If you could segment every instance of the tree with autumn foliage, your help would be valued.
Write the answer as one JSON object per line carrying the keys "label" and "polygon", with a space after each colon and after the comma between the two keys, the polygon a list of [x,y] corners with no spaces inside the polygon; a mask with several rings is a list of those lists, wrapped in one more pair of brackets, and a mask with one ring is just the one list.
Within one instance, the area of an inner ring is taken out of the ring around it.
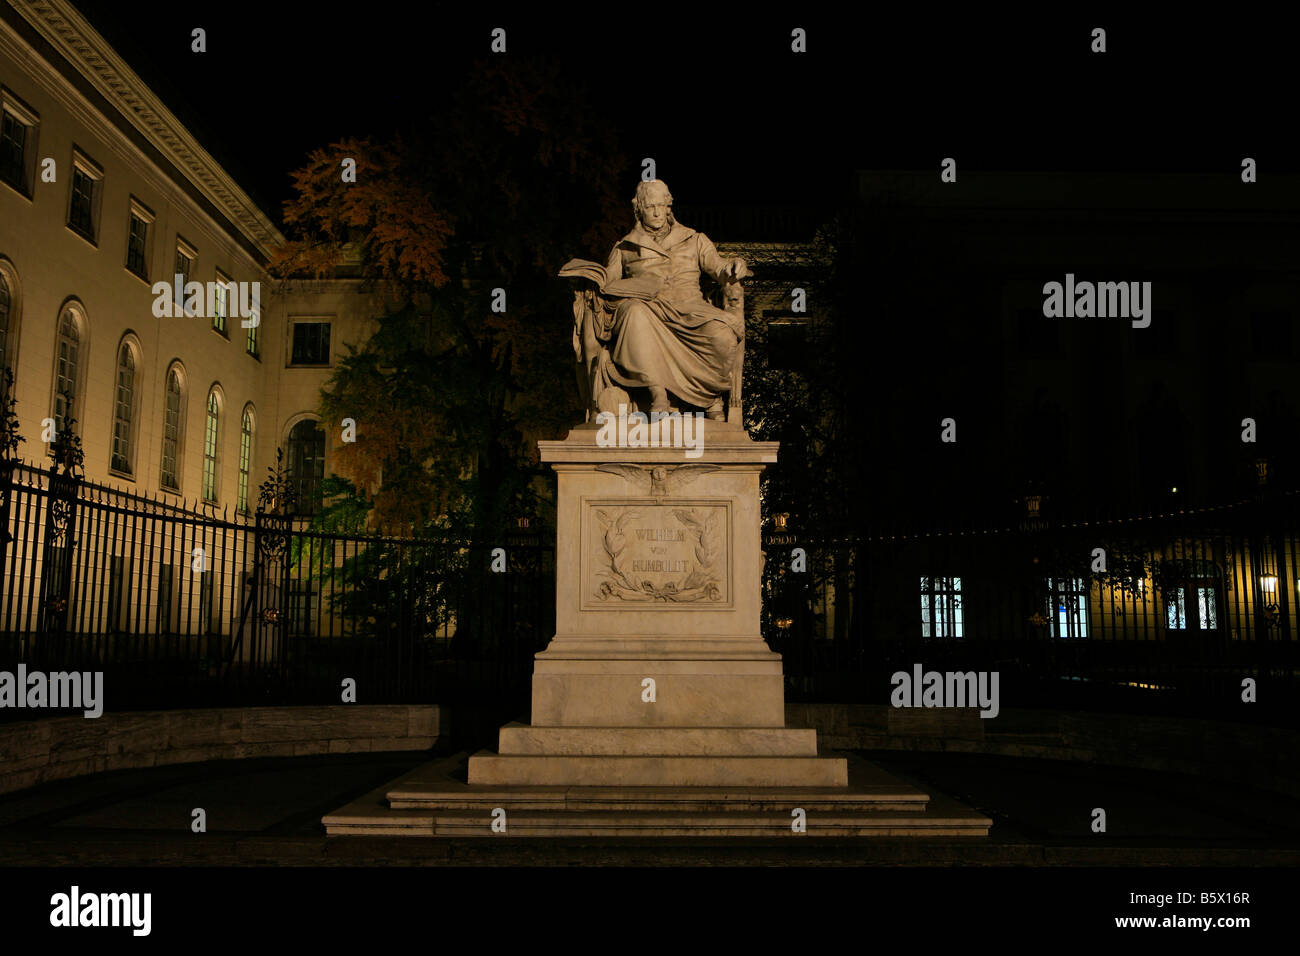
{"label": "tree with autumn foliage", "polygon": [[[344,477],[327,488],[347,494],[322,516],[367,514],[369,523],[391,533],[418,535],[439,527],[475,543],[495,540],[516,516],[533,512],[539,475],[535,439],[559,436],[583,414],[577,399],[569,329],[570,291],[555,275],[565,260],[609,248],[627,219],[625,159],[576,84],[564,78],[557,64],[515,58],[486,61],[470,71],[462,88],[439,93],[428,122],[384,143],[349,137],[314,152],[293,177],[296,196],[286,203],[284,221],[290,238],[270,267],[280,278],[333,276],[340,265],[359,261],[360,275],[388,304],[372,337],[341,360],[322,392],[319,410],[324,421],[356,420],[356,440],[333,449],[332,470]],[[342,163],[355,159],[355,182],[343,181]],[[506,309],[492,311],[494,289],[504,290]]]}

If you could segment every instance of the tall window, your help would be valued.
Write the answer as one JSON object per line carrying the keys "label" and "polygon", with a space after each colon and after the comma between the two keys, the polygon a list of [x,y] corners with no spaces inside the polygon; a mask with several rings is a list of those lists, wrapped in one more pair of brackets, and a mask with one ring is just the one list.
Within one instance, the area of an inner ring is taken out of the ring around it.
{"label": "tall window", "polygon": [[921,637],[926,638],[960,638],[964,637],[961,585],[961,577],[920,577],[921,601]]}
{"label": "tall window", "polygon": [[79,354],[81,336],[77,321],[71,310],[65,310],[60,319],[56,349],[56,362],[54,398],[54,417],[56,433],[63,433],[67,417],[75,417]]}
{"label": "tall window", "polygon": [[257,357],[260,355],[259,344],[260,314],[256,314],[250,318],[250,321],[255,321],[259,324],[249,326],[246,330],[246,350],[248,354]]}
{"label": "tall window", "polygon": [[27,126],[16,116],[5,109],[0,125],[0,178],[22,192],[27,193],[26,170]]}
{"label": "tall window", "polygon": [[102,185],[102,172],[97,165],[75,151],[71,176],[71,192],[68,219],[68,226],[84,238],[93,243],[97,237],[98,215]]}
{"label": "tall window", "polygon": [[183,309],[185,298],[184,286],[190,281],[196,257],[194,249],[178,237],[178,241],[175,258],[174,272],[175,276],[181,276],[178,283],[173,276],[173,281],[175,285],[176,304]]}
{"label": "tall window", "polygon": [[316,421],[304,419],[292,428],[288,441],[288,472],[296,498],[295,510],[300,514],[314,514],[319,510],[324,466],[325,434]]}
{"label": "tall window", "polygon": [[326,321],[296,321],[293,325],[292,336],[291,365],[328,365],[330,358],[330,323]]}
{"label": "tall window", "polygon": [[1167,628],[1172,631],[1186,631],[1190,630],[1215,631],[1219,630],[1217,590],[1216,582],[1209,579],[1189,579],[1166,591]]}
{"label": "tall window", "polygon": [[111,469],[130,475],[132,469],[132,415],[135,385],[135,362],[132,349],[123,342],[119,354],[114,410]]}
{"label": "tall window", "polygon": [[182,433],[183,418],[182,413],[183,399],[181,378],[177,369],[173,366],[168,373],[165,389],[165,415],[160,482],[161,486],[171,491],[179,491],[179,456]]}
{"label": "tall window", "polygon": [[152,214],[132,198],[129,211],[129,219],[126,268],[143,280],[148,281],[148,243],[150,227],[154,219]]}
{"label": "tall window", "polygon": [[234,287],[229,277],[217,271],[214,290],[214,299],[211,320],[213,329],[225,335],[228,317],[231,291]]}
{"label": "tall window", "polygon": [[253,429],[253,421],[251,409],[247,407],[243,411],[241,422],[239,461],[238,492],[237,506],[239,511],[244,513],[248,513],[248,489],[252,447]]}
{"label": "tall window", "polygon": [[1047,582],[1048,594],[1046,615],[1051,623],[1052,636],[1058,638],[1088,638],[1088,616],[1087,607],[1089,590],[1082,578],[1049,578]]}
{"label": "tall window", "polygon": [[207,403],[205,423],[203,489],[203,499],[214,502],[217,500],[218,484],[218,461],[220,404],[217,393],[214,389],[210,391]]}
{"label": "tall window", "polygon": [[4,91],[0,105],[0,179],[25,196],[30,197],[34,170],[38,124],[36,115],[16,102],[8,92]]}
{"label": "tall window", "polygon": [[[4,274],[0,271],[0,371],[9,366],[8,344],[9,340],[11,297],[8,283]],[[2,379],[0,379],[0,388],[3,384]]]}

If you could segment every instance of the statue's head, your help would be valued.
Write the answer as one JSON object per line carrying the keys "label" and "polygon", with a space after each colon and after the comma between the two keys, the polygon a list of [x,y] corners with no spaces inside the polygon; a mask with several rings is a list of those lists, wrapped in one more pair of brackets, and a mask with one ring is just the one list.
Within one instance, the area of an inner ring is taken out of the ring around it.
{"label": "statue's head", "polygon": [[675,222],[672,212],[672,197],[665,183],[657,179],[645,181],[638,184],[633,202],[636,217],[643,227],[653,231]]}

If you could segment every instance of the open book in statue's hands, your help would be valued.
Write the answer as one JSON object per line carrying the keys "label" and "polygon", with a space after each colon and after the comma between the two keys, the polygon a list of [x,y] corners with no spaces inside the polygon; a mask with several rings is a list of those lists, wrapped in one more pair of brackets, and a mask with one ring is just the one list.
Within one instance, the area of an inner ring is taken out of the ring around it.
{"label": "open book in statue's hands", "polygon": [[566,263],[557,274],[562,277],[573,277],[586,279],[596,284],[603,296],[614,298],[633,298],[649,300],[654,298],[662,287],[664,280],[660,277],[649,275],[629,278],[609,279],[606,269],[603,265],[588,260],[574,259]]}

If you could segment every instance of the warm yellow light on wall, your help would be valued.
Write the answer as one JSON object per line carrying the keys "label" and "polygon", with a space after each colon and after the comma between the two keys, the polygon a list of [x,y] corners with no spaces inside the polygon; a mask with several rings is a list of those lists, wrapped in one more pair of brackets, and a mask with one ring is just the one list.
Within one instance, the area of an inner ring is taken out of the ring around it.
{"label": "warm yellow light on wall", "polygon": [[1278,585],[1278,577],[1269,575],[1271,576],[1263,576],[1259,579],[1262,593],[1268,596],[1276,596]]}

